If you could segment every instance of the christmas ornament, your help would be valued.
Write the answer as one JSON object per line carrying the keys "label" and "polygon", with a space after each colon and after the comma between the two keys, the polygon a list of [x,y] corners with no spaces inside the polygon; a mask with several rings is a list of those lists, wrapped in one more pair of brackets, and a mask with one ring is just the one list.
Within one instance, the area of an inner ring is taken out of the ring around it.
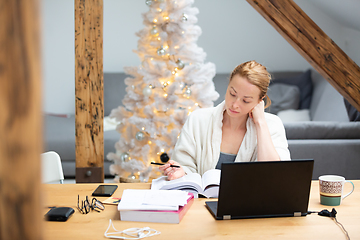
{"label": "christmas ornament", "polygon": [[182,62],[179,58],[176,63],[177,64],[177,68],[180,70],[184,68],[185,66],[184,62]]}
{"label": "christmas ornament", "polygon": [[181,19],[182,22],[186,22],[188,19],[188,17],[184,12]]}
{"label": "christmas ornament", "polygon": [[160,56],[164,56],[166,52],[166,51],[162,46],[157,50],[157,54]]}
{"label": "christmas ornament", "polygon": [[144,96],[148,97],[152,94],[152,90],[151,86],[147,86],[142,90],[144,91],[142,91]]}
{"label": "christmas ornament", "polygon": [[141,141],[145,138],[145,133],[141,131],[137,132],[135,136],[136,140]]}
{"label": "christmas ornament", "polygon": [[145,1],[146,5],[151,6],[153,1],[151,0],[147,0]]}
{"label": "christmas ornament", "polygon": [[128,177],[130,179],[135,180],[136,178],[137,177],[133,174],[135,173],[131,173]]}
{"label": "christmas ornament", "polygon": [[164,163],[166,163],[169,159],[169,157],[167,153],[162,153],[160,156],[160,160]]}
{"label": "christmas ornament", "polygon": [[120,158],[122,162],[126,162],[130,160],[130,155],[126,152],[125,152],[121,154],[120,157]]}
{"label": "christmas ornament", "polygon": [[150,34],[155,37],[159,35],[157,34],[159,34],[157,29],[156,26],[152,26],[154,27],[150,30]]}
{"label": "christmas ornament", "polygon": [[189,98],[190,97],[192,92],[191,93],[191,89],[188,87],[187,87],[184,93],[185,96]]}

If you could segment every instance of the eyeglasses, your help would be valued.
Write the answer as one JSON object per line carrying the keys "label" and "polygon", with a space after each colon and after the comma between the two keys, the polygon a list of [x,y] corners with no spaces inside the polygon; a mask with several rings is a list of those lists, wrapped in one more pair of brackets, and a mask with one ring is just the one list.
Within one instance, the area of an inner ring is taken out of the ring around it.
{"label": "eyeglasses", "polygon": [[83,202],[82,200],[80,205],[80,203],[79,194],[78,197],[77,207],[80,213],[84,214],[88,214],[91,210],[93,210],[97,212],[100,212],[104,210],[105,208],[105,207],[102,202],[96,199],[97,198],[92,198],[91,203],[91,205],[89,201],[88,196],[86,196],[86,198]]}

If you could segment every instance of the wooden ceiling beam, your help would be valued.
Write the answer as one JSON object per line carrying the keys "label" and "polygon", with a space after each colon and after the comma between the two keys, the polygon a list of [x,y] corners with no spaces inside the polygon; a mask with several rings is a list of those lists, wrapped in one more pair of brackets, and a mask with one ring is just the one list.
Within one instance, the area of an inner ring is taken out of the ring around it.
{"label": "wooden ceiling beam", "polygon": [[330,37],[324,33],[320,27],[316,25],[308,15],[292,0],[246,0],[252,6],[291,44],[342,96],[343,96],[360,112],[360,69],[358,65],[346,55]]}

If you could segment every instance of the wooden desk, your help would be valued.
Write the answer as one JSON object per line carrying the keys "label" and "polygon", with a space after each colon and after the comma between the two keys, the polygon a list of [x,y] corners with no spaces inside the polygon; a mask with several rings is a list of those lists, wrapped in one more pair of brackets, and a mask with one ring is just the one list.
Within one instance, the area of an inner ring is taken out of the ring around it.
{"label": "wooden desk", "polygon": [[[92,212],[86,215],[80,214],[76,207],[78,193],[83,200],[87,194],[89,197],[98,184],[48,184],[43,186],[45,191],[44,200],[45,206],[66,206],[75,208],[75,212],[71,218],[66,222],[48,222],[44,221],[44,227],[45,239],[106,239],[103,235],[109,224],[109,219],[113,220],[114,225],[117,230],[123,230],[134,227],[144,227],[148,226],[161,232],[161,234],[147,239],[177,239],[181,240],[194,239],[346,239],[344,234],[331,218],[318,216],[317,214],[312,214],[305,217],[230,220],[216,221],[208,211],[204,205],[205,199],[196,199],[193,205],[179,224],[168,224],[137,222],[127,222],[119,220],[119,214],[116,206],[106,205],[106,210],[100,213]],[[338,221],[343,224],[349,234],[351,239],[360,239],[360,180],[355,180],[355,192],[344,200],[341,206],[336,206]],[[319,196],[318,181],[313,181],[310,196],[309,210],[314,211],[325,209],[331,210],[331,207],[320,205],[319,200]],[[135,189],[149,189],[151,184],[141,183],[121,183],[113,197],[121,197],[123,190],[128,188]],[[345,192],[347,192],[350,186],[346,183]],[[44,215],[48,209],[44,207]],[[104,200],[107,198],[98,198]]]}

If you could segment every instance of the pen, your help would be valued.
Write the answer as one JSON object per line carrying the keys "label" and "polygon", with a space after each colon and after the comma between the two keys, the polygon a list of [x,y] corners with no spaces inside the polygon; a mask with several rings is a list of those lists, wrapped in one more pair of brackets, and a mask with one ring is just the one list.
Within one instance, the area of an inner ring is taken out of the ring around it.
{"label": "pen", "polygon": [[[151,162],[151,164],[156,165],[166,165],[163,163],[159,163]],[[170,165],[170,167],[174,167],[179,168],[181,167],[177,165]]]}

